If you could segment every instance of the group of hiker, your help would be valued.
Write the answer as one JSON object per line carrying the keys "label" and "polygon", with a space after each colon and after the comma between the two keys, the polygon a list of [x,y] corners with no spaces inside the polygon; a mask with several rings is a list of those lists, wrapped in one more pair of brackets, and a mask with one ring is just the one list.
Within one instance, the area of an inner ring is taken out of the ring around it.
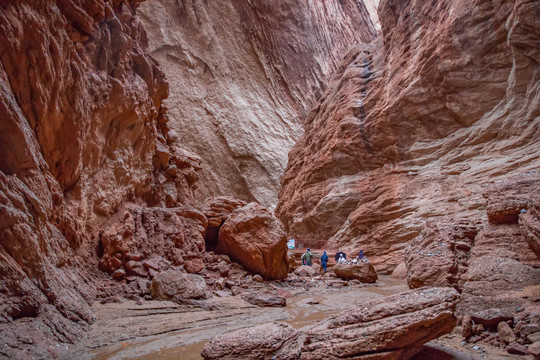
{"label": "group of hiker", "polygon": [[[362,249],[360,250],[358,255],[355,259],[347,260],[347,254],[341,251],[337,252],[334,257],[337,263],[350,264],[355,264],[361,262],[369,262]],[[312,264],[313,253],[311,251],[308,247],[306,251],[301,257],[302,263],[304,265],[311,266]],[[320,258],[321,264],[325,273],[327,270],[327,266],[329,258],[326,251],[324,251]]]}

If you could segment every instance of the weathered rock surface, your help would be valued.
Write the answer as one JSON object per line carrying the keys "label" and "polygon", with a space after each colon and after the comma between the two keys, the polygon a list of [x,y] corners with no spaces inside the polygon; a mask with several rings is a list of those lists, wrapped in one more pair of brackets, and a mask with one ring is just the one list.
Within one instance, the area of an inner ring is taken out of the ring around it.
{"label": "weathered rock surface", "polygon": [[529,201],[532,194],[527,187],[517,188],[514,196],[500,193],[510,201],[485,211],[491,206],[483,195],[488,184],[501,184],[516,176],[522,182],[537,181],[540,168],[538,84],[540,51],[536,45],[539,40],[538,24],[528,14],[539,14],[538,2],[500,0],[489,4],[454,0],[429,6],[420,1],[381,2],[379,11],[382,33],[378,43],[353,47],[338,68],[327,89],[306,120],[304,134],[290,152],[288,166],[283,178],[277,213],[293,238],[329,239],[329,246],[349,250],[360,248],[371,254],[370,259],[379,273],[392,271],[403,259],[406,245],[424,230],[426,220],[445,216],[474,223],[478,220],[487,222],[486,213],[496,223],[515,223],[518,208]]}
{"label": "weathered rock surface", "polygon": [[[132,272],[134,268],[140,268],[142,273],[135,273],[134,275],[144,276],[150,271],[166,270],[169,264],[176,266],[185,265],[187,272],[196,272],[201,271],[189,271],[198,267],[194,265],[195,260],[202,265],[201,254],[204,249],[204,234],[207,222],[206,217],[201,213],[189,207],[165,208],[145,208],[138,206],[127,206],[109,219],[101,235],[100,244],[100,269],[110,273],[122,268]],[[159,255],[160,259],[156,259]]]}
{"label": "weathered rock surface", "polygon": [[408,358],[418,351],[423,343],[450,332],[456,324],[456,319],[453,314],[454,309],[459,297],[458,292],[450,288],[424,288],[410,291],[381,299],[364,305],[362,309],[356,309],[335,316],[325,321],[308,332],[302,350],[302,359],[338,358],[349,357],[372,359]]}
{"label": "weathered rock surface", "polygon": [[152,298],[159,300],[186,299],[198,299],[207,297],[207,293],[206,282],[203,277],[195,274],[188,274],[178,270],[171,269],[160,273],[155,276],[152,281],[151,290]]}
{"label": "weathered rock surface", "polygon": [[470,250],[474,244],[477,233],[477,224],[465,221],[457,222],[451,219],[429,220],[425,228],[419,236],[412,240],[406,250],[407,280],[410,289],[425,286],[451,286],[460,287],[466,280]]}
{"label": "weathered rock surface", "polygon": [[224,334],[213,339],[206,344],[202,350],[201,354],[204,359],[222,359],[226,360],[243,359],[292,359],[299,359],[299,348],[297,342],[298,333],[291,325],[284,323],[276,322],[238,330]]}
{"label": "weathered rock surface", "polygon": [[[138,1],[63,1],[4,1],[0,5],[0,119],[0,265],[1,283],[0,300],[0,344],[6,335],[30,341],[17,340],[1,350],[2,354],[14,358],[26,356],[38,358],[59,356],[66,347],[56,345],[78,341],[94,318],[90,307],[96,295],[98,273],[99,236],[104,224],[126,201],[145,206],[173,207],[180,201],[187,206],[194,200],[192,192],[199,158],[182,150],[168,136],[167,117],[162,102],[169,91],[162,72],[154,59],[145,53],[145,32],[135,14]],[[148,271],[142,266],[135,266],[137,273]],[[190,233],[185,234],[185,244],[192,241]]]}
{"label": "weathered rock surface", "polygon": [[245,293],[241,295],[241,298],[251,304],[262,307],[283,307],[287,305],[286,300],[284,297],[279,296],[275,294],[263,292],[251,292],[249,293]]}
{"label": "weathered rock surface", "polygon": [[[237,358],[242,359],[264,358],[289,359],[318,359],[327,358],[331,359],[346,358],[367,359],[406,359],[412,356],[421,348],[422,344],[449,332],[455,327],[456,319],[452,313],[459,296],[453,288],[425,288],[410,291],[363,304],[360,308],[341,313],[321,322],[306,333],[298,333],[289,325],[279,323],[267,324],[235,331],[216,337],[206,344],[201,354],[206,359],[220,358],[229,359]],[[306,339],[300,344],[301,337]]]}
{"label": "weathered rock surface", "polygon": [[268,2],[263,0],[237,1],[192,1],[163,0],[143,2],[139,11],[148,34],[150,51],[163,68],[171,87],[168,104],[172,127],[179,140],[203,159],[201,177],[197,194],[199,200],[214,196],[227,195],[247,201],[256,201],[270,208],[275,207],[280,178],[286,166],[288,152],[302,132],[302,119],[324,89],[330,76],[348,47],[359,41],[370,42],[376,35],[367,10],[362,1],[293,1],[283,0]]}
{"label": "weathered rock surface", "polygon": [[257,203],[251,203],[232,212],[219,231],[218,245],[220,250],[242,265],[248,270],[259,274],[265,279],[282,279],[287,277],[288,271],[286,236],[281,222],[269,211]]}
{"label": "weathered rock surface", "polygon": [[378,277],[376,271],[371,263],[345,264],[337,263],[332,269],[335,274],[340,278],[346,280],[358,280],[363,283],[373,283],[377,281]]}

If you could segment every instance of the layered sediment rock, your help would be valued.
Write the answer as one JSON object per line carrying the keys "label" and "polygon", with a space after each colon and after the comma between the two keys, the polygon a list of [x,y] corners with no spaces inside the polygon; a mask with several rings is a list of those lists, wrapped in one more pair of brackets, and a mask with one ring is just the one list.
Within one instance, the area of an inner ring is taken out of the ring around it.
{"label": "layered sediment rock", "polygon": [[[426,229],[426,220],[447,216],[460,222],[480,223],[479,238],[491,243],[509,236],[523,239],[517,232],[498,231],[508,221],[515,223],[523,202],[529,203],[533,196],[528,187],[517,186],[512,192],[519,201],[506,204],[496,212],[485,212],[489,205],[484,191],[490,185],[516,181],[521,184],[536,181],[540,170],[539,131],[539,77],[538,24],[533,20],[540,10],[537,2],[503,0],[487,3],[474,3],[457,0],[426,6],[426,2],[410,0],[398,2],[382,1],[379,10],[382,32],[379,42],[353,48],[338,68],[328,88],[306,120],[305,133],[289,154],[289,163],[283,178],[277,213],[294,238],[328,239],[328,245],[348,251],[364,248],[378,272],[391,272],[403,259],[406,246]],[[519,252],[519,256],[507,255],[519,263],[536,266],[528,260],[531,250],[509,240],[499,249],[501,254]],[[452,269],[453,283],[463,270]],[[487,218],[488,213],[498,225],[492,227]],[[457,253],[452,249],[446,254],[453,259]],[[439,244],[433,244],[437,255]]]}
{"label": "layered sediment rock", "polygon": [[370,42],[376,35],[368,13],[362,1],[294,1],[282,0],[269,2],[262,0],[192,1],[162,0],[145,2],[141,5],[140,13],[148,33],[151,54],[157,58],[172,86],[167,104],[170,110],[172,129],[183,143],[203,158],[202,170],[197,193],[198,200],[224,195],[248,201],[256,201],[270,208],[275,206],[280,178],[286,166],[288,152],[302,132],[301,122],[306,112],[320,96],[337,64],[349,46],[359,41]]}

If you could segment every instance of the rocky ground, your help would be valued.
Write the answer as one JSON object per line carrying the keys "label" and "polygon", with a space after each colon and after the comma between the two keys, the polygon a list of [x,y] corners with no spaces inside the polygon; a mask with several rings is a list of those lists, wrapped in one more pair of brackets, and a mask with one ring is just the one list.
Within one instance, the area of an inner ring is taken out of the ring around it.
{"label": "rocky ground", "polygon": [[243,300],[241,295],[222,297],[214,296],[195,305],[181,305],[168,301],[137,301],[118,298],[117,302],[104,303],[96,302],[93,307],[97,318],[96,323],[92,326],[88,339],[76,348],[72,348],[67,358],[92,359],[118,359],[134,358],[147,359],[159,357],[163,359],[176,358],[180,355],[185,359],[200,359],[200,351],[205,342],[217,335],[233,330],[277,320],[285,321],[298,329],[309,327],[331,315],[350,308],[352,304],[358,304],[407,290],[406,282],[384,277],[376,284],[353,284],[345,286],[339,280],[305,279],[298,278],[294,281],[281,281],[258,283],[252,282],[246,291],[255,292],[273,290],[287,298],[287,307],[258,307]]}
{"label": "rocky ground", "polygon": [[[83,343],[70,349],[65,359],[181,359],[202,359],[200,352],[207,341],[219,335],[235,330],[275,321],[282,321],[293,326],[296,330],[307,331],[323,320],[352,308],[358,308],[368,302],[408,290],[405,281],[382,275],[375,284],[362,284],[347,282],[338,286],[335,278],[299,278],[292,275],[294,281],[250,282],[246,292],[251,293],[273,291],[287,299],[287,307],[259,307],[246,302],[241,295],[222,297],[214,296],[196,303],[183,305],[168,301],[137,301],[119,298],[114,302],[101,303],[97,301],[93,306],[97,320],[92,326],[88,337]],[[503,350],[481,341],[468,343],[463,340],[461,327],[457,327],[453,332],[427,344],[415,359],[516,359],[528,358],[518,355],[512,355]]]}

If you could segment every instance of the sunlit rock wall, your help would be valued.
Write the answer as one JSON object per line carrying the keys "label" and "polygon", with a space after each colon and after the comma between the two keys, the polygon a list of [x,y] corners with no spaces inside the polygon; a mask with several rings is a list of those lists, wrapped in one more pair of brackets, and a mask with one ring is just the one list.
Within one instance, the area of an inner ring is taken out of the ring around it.
{"label": "sunlit rock wall", "polygon": [[348,47],[357,42],[370,42],[376,33],[362,0],[348,1],[320,1],[316,0],[286,1],[241,0],[209,1],[162,0],[145,2],[139,10],[148,33],[151,54],[160,62],[170,84],[170,96],[166,102],[171,116],[171,127],[185,147],[201,156],[203,161],[196,195],[199,200],[223,194],[249,201],[257,201],[268,207],[275,207],[280,178],[287,164],[287,153],[302,133],[302,119],[322,93],[332,72]]}

